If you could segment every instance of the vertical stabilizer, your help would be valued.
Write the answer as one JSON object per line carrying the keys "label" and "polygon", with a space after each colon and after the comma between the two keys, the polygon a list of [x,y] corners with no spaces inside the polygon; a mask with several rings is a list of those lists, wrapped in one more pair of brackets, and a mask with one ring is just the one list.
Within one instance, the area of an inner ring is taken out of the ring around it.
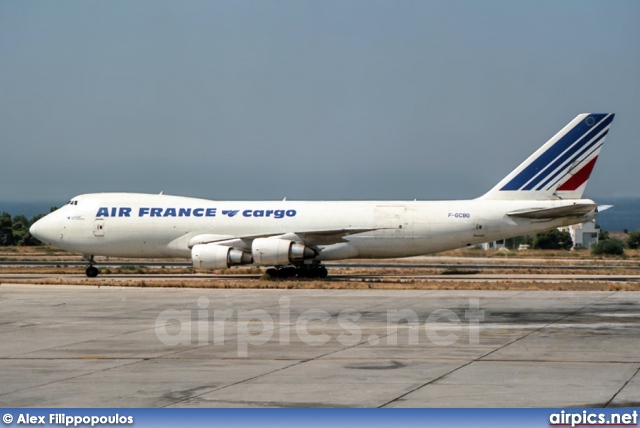
{"label": "vertical stabilizer", "polygon": [[590,113],[579,115],[549,140],[539,149],[488,192],[480,199],[535,200],[564,199],[580,199],[583,193],[604,141],[614,117],[614,113]]}

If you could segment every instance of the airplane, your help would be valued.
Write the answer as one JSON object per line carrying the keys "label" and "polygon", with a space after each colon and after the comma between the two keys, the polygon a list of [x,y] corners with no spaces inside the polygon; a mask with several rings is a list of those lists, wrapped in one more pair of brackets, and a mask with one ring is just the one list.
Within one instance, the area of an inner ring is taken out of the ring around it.
{"label": "airplane", "polygon": [[542,231],[593,220],[598,212],[598,204],[582,195],[614,117],[613,113],[584,113],[576,117],[488,192],[476,199],[443,201],[219,201],[159,194],[109,193],[85,194],[72,198],[68,204],[39,220],[30,229],[31,234],[44,243],[69,251],[83,253],[88,261],[86,276],[95,278],[99,273],[94,256],[133,258],[188,258],[196,269],[220,269],[234,266],[253,265],[269,267],[265,273],[277,278],[302,277],[324,278],[329,273],[323,263],[327,261],[358,258],[396,258],[423,255]]}

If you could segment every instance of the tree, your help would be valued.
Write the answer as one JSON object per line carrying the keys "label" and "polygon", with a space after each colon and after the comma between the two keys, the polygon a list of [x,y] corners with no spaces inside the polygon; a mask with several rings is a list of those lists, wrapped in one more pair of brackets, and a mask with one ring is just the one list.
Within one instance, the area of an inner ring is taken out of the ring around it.
{"label": "tree", "polygon": [[22,245],[21,242],[30,234],[27,226],[23,223],[21,218],[18,218],[18,221],[15,221],[16,218],[14,216],[14,221],[12,225],[12,232],[14,239],[13,245]]}
{"label": "tree", "polygon": [[610,239],[608,231],[602,229],[600,225],[596,224],[595,228],[599,230],[598,237],[598,241],[602,241]]}
{"label": "tree", "polygon": [[37,246],[42,245],[42,242],[35,238],[28,230],[17,243],[17,245],[24,246]]}
{"label": "tree", "polygon": [[17,215],[13,217],[13,223],[14,225],[18,223],[24,225],[22,226],[27,226],[28,224],[28,219],[23,215]]}
{"label": "tree", "polygon": [[640,246],[640,230],[639,230],[629,234],[626,241],[627,245],[630,249],[638,249]]}
{"label": "tree", "polygon": [[15,239],[13,234],[12,221],[11,215],[5,212],[0,215],[0,245],[7,246],[14,245]]}
{"label": "tree", "polygon": [[516,250],[518,249],[520,245],[527,245],[531,246],[533,241],[533,237],[532,237],[528,235],[524,236],[519,236],[512,238],[507,238],[505,241],[505,246],[509,249]]}
{"label": "tree", "polygon": [[600,242],[593,246],[591,251],[593,255],[624,255],[624,247],[623,242],[616,239],[609,239]]}
{"label": "tree", "polygon": [[573,246],[573,242],[569,233],[570,232],[562,231],[556,229],[551,230],[539,233],[533,238],[532,249],[551,249],[556,250],[561,249],[570,250]]}
{"label": "tree", "polygon": [[[28,220],[24,215],[18,215],[13,217],[4,211],[0,216],[0,246],[11,246],[15,245],[26,246],[31,246],[42,245],[41,242],[31,235],[29,229],[36,221],[45,216],[45,214],[36,215],[32,219]],[[55,210],[53,206],[51,210]]]}

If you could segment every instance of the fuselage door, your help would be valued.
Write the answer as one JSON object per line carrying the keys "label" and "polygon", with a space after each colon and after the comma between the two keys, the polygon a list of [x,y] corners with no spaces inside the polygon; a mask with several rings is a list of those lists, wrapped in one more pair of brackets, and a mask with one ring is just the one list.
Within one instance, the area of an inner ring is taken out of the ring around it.
{"label": "fuselage door", "polygon": [[388,237],[402,237],[408,232],[406,229],[408,225],[405,218],[405,206],[390,206],[380,205],[375,208],[374,221],[374,227],[382,229],[378,231],[379,236]]}
{"label": "fuselage door", "polygon": [[485,222],[481,220],[478,219],[474,224],[474,229],[473,236],[476,237],[484,237],[485,235]]}
{"label": "fuselage door", "polygon": [[100,237],[104,236],[104,219],[100,218],[101,219],[96,219],[94,223],[94,228],[93,232],[96,237]]}

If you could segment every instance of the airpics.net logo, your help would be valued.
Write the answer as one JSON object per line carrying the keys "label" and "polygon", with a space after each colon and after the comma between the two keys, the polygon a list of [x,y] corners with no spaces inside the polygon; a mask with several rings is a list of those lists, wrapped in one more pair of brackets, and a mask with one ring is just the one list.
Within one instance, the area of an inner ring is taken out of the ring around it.
{"label": "airpics.net logo", "polygon": [[638,414],[637,410],[625,412],[612,412],[608,413],[600,412],[596,412],[584,410],[580,412],[563,410],[557,413],[552,413],[549,417],[549,426],[556,427],[568,427],[599,426],[634,427],[638,425]]}
{"label": "airpics.net logo", "polygon": [[394,346],[399,344],[449,346],[465,339],[471,346],[480,344],[479,329],[480,322],[485,319],[485,311],[480,309],[478,298],[470,298],[466,307],[456,311],[449,309],[436,309],[427,313],[418,313],[411,309],[393,309],[377,313],[366,312],[368,317],[375,316],[374,320],[365,317],[366,325],[362,327],[363,314],[356,309],[344,309],[334,314],[322,309],[308,309],[299,313],[291,308],[291,298],[284,296],[278,300],[278,307],[270,313],[263,309],[240,310],[212,308],[209,299],[203,296],[197,300],[198,310],[167,309],[161,312],[155,320],[155,332],[158,339],[166,346],[212,345],[219,346],[234,346],[237,357],[248,357],[250,348],[266,345],[288,345],[296,341],[308,346],[322,346],[334,341],[345,347],[361,345],[378,346]]}

